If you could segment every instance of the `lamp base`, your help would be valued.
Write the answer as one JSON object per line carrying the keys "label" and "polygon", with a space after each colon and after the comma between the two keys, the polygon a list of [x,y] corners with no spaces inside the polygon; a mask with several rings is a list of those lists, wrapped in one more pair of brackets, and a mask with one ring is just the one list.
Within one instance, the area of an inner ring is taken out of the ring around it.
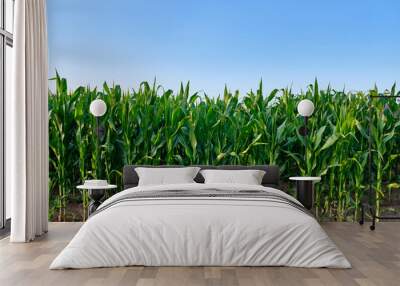
{"label": "lamp base", "polygon": [[308,130],[306,126],[301,126],[303,127],[300,127],[298,131],[299,131],[299,134],[303,136],[307,136],[308,134]]}

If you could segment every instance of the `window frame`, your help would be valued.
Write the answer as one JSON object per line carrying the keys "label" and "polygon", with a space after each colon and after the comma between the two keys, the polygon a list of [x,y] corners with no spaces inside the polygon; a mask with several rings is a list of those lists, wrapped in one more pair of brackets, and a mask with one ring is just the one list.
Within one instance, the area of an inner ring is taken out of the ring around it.
{"label": "window frame", "polygon": [[[13,48],[13,34],[6,30],[7,13],[6,8],[6,0],[0,0],[1,9],[0,34],[0,57],[1,61],[0,70],[0,237],[5,231],[9,231],[10,222],[6,217],[6,203],[5,180],[5,173],[4,175],[5,167],[5,106],[6,80],[6,69],[7,53],[6,55],[7,46]],[[15,0],[12,0],[12,5],[15,5]],[[12,10],[14,13],[14,8]],[[10,16],[13,17],[14,15]]]}

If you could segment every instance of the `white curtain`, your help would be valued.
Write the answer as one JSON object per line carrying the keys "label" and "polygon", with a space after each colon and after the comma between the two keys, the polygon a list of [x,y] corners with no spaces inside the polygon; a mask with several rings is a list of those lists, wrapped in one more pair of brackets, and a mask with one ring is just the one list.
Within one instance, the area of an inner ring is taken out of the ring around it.
{"label": "white curtain", "polygon": [[48,89],[48,75],[46,5],[46,0],[15,0],[14,37],[14,50],[13,92],[10,98],[6,98],[7,111],[6,116],[6,187],[11,188],[11,231],[10,242],[28,242],[48,231],[48,225]]}

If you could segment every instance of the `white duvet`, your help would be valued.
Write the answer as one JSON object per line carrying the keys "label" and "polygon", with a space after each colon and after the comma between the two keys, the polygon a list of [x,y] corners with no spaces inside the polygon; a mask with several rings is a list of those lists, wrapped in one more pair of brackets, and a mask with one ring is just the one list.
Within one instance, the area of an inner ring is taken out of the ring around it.
{"label": "white duvet", "polygon": [[[278,266],[351,268],[350,264],[344,256],[313,217],[292,206],[264,200],[226,197],[228,198],[186,198],[181,200],[176,198],[164,198],[135,201],[126,201],[116,204],[93,216],[86,222],[68,245],[51,264],[50,269],[106,267],[135,265],[158,266]],[[101,207],[116,199],[131,192],[174,190],[200,190],[211,188],[234,190],[263,190],[282,195],[294,201],[292,197],[276,189],[253,185],[223,184],[195,184],[188,184],[138,187],[126,190],[115,195],[103,203]]]}

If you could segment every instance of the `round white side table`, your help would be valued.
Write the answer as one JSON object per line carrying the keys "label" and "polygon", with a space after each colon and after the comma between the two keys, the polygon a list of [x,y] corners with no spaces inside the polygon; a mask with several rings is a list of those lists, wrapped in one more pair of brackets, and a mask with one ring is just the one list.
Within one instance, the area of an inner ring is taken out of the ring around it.
{"label": "round white side table", "polygon": [[99,207],[101,203],[101,199],[105,196],[105,191],[109,189],[114,189],[118,187],[115,185],[100,186],[96,186],[84,185],[86,184],[77,186],[77,189],[86,190],[88,191],[89,199],[90,197],[90,202],[88,208],[88,214],[89,216]]}
{"label": "round white side table", "polygon": [[297,189],[297,198],[304,206],[306,209],[311,210],[313,206],[314,198],[314,192],[313,187],[314,183],[321,181],[321,177],[309,177],[305,176],[303,177],[300,176],[296,177],[290,177],[289,180],[296,181]]}

